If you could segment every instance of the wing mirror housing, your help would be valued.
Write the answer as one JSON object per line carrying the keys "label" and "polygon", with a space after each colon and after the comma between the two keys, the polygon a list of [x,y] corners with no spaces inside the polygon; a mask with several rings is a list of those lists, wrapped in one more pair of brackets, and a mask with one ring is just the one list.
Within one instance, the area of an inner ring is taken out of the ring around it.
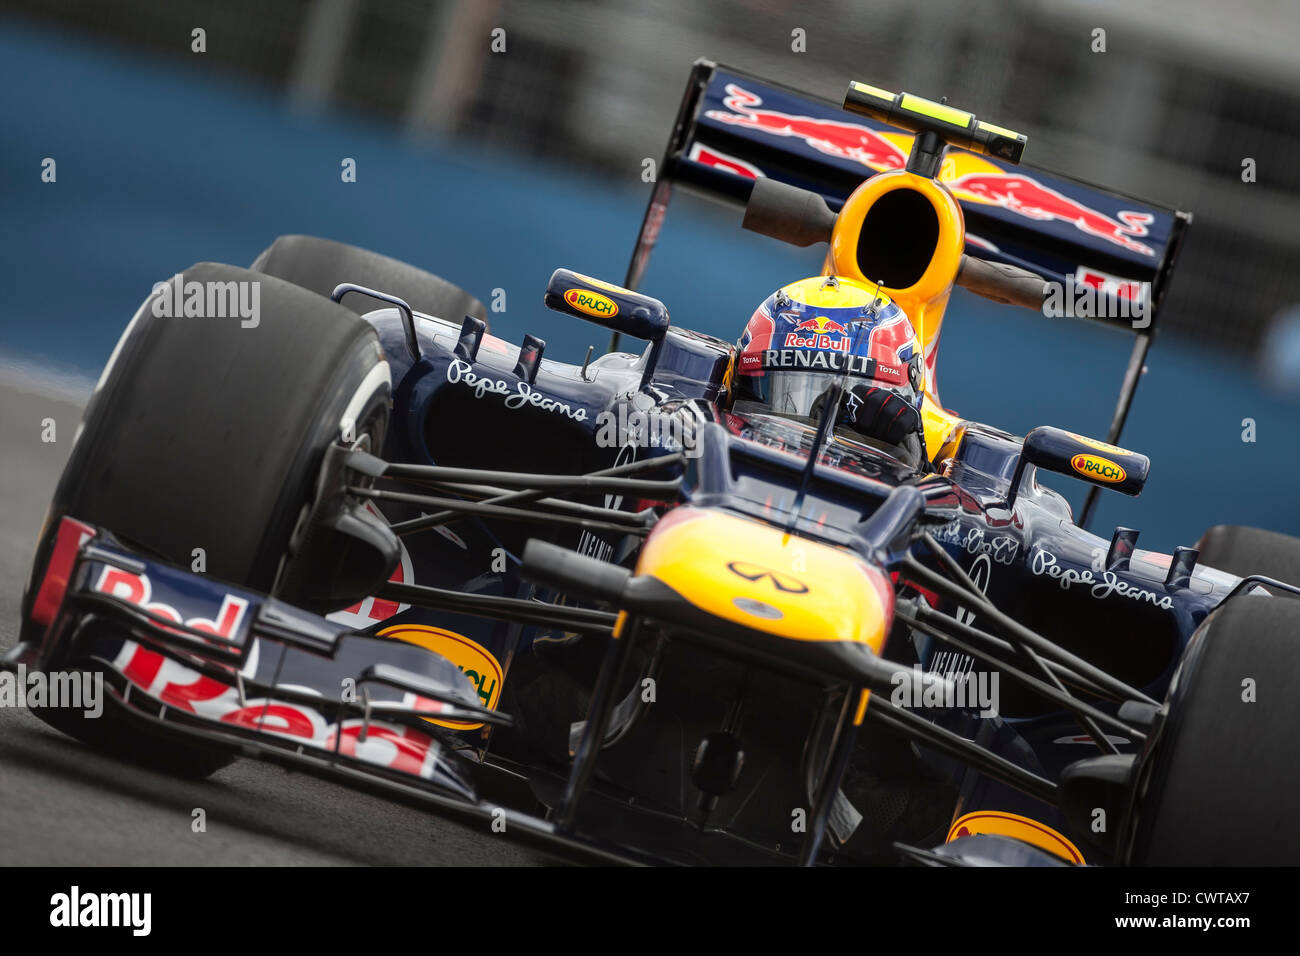
{"label": "wing mirror housing", "polygon": [[1040,426],[1027,433],[1011,482],[1006,507],[1011,510],[1019,490],[1026,466],[1031,465],[1056,473],[1077,478],[1095,485],[1134,496],[1140,493],[1148,477],[1150,462],[1147,456],[1051,426]]}
{"label": "wing mirror housing", "polygon": [[658,343],[665,339],[669,326],[668,308],[658,299],[566,269],[560,268],[551,275],[545,295],[545,305],[552,310],[586,320],[637,339]]}

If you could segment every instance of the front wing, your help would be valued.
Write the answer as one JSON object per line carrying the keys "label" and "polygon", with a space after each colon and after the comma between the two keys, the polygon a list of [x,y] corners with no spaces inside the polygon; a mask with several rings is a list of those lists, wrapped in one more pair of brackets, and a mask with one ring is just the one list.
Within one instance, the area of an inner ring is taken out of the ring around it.
{"label": "front wing", "polygon": [[[0,667],[18,675],[21,686],[37,671],[47,676],[79,671],[103,675],[103,717],[133,722],[205,747],[262,758],[427,805],[436,811],[566,856],[599,862],[642,863],[635,855],[596,846],[534,816],[481,799],[471,777],[477,758],[455,735],[441,732],[429,719],[502,725],[510,723],[508,716],[483,708],[470,680],[449,660],[415,645],[356,632],[275,599],[133,554],[103,531],[66,518],[36,606],[51,603],[50,589],[61,590],[41,642],[22,642],[0,659]],[[28,699],[33,707],[68,702]]]}

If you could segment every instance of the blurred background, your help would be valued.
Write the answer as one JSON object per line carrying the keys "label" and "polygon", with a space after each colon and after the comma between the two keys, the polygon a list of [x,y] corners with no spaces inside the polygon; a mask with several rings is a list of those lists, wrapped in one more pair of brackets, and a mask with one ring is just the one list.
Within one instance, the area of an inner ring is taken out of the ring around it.
{"label": "blurred background", "polygon": [[[1190,545],[1212,523],[1252,524],[1300,535],[1295,473],[1300,458],[1300,70],[1300,4],[1286,0],[844,0],[112,0],[0,0],[0,373],[26,388],[85,394],[151,284],[201,259],[247,264],[280,233],[312,233],[371,248],[438,273],[506,311],[492,314],[493,332],[516,340],[529,331],[548,340],[547,356],[575,361],[608,339],[600,329],[545,312],[540,300],[548,274],[560,265],[621,282],[651,186],[641,180],[644,159],[659,160],[692,62],[701,55],[836,100],[850,77],[950,102],[1030,135],[1026,161],[1194,213],[1123,445],[1152,455],[1152,478],[1139,500],[1104,494],[1093,527],[1105,534],[1115,522],[1143,529],[1143,547]],[[945,403],[967,416],[1020,432],[1049,423],[1104,437],[1130,346],[1127,334],[997,307],[959,291],[949,311],[939,365]],[[735,340],[754,307],[780,284],[817,271],[820,256],[740,231],[740,210],[682,197],[674,202],[643,288],[667,302],[675,323]],[[1079,504],[1084,488],[1061,478],[1053,483]],[[356,160],[356,182],[342,182],[341,162]],[[44,159],[55,159],[56,181],[42,182]]]}

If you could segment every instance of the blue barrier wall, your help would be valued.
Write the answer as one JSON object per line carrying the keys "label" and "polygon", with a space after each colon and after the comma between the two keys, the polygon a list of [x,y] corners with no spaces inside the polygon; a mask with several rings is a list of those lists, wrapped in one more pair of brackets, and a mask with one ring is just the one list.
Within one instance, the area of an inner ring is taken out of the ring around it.
{"label": "blue barrier wall", "polygon": [[[201,56],[166,62],[0,17],[0,278],[0,355],[95,376],[125,323],[155,282],[200,259],[246,264],[279,233],[308,233],[343,240],[407,260],[452,279],[488,303],[495,288],[505,290],[506,312],[492,315],[494,332],[516,340],[528,331],[548,340],[548,356],[579,361],[589,343],[604,348],[606,331],[549,313],[540,304],[546,279],[560,265],[620,281],[648,194],[637,167],[625,183],[591,182],[559,168],[448,143],[412,144],[392,127],[354,116],[301,117],[274,92],[207,68]],[[1123,524],[1144,530],[1141,545],[1165,550],[1192,542],[1214,523],[1253,524],[1300,535],[1300,500],[1293,494],[1298,404],[1263,392],[1249,370],[1177,341],[1158,341],[1122,444],[1152,456],[1152,478],[1140,499],[1104,494],[1094,528]],[[1131,340],[1122,333],[997,307],[959,291],[950,309],[941,347],[940,376],[944,401],[964,415],[1019,432],[1048,423],[1104,437]],[[643,289],[667,302],[675,323],[734,339],[756,305],[779,284],[816,271],[820,257],[739,230],[740,211],[682,198],[674,206]],[[1080,503],[1084,486],[1061,477],[1051,483]],[[342,158],[357,160],[357,183],[341,182]],[[57,161],[57,183],[40,181],[45,156]],[[1244,418],[1255,419],[1257,442],[1242,442]],[[671,116],[645,117],[667,135]]]}

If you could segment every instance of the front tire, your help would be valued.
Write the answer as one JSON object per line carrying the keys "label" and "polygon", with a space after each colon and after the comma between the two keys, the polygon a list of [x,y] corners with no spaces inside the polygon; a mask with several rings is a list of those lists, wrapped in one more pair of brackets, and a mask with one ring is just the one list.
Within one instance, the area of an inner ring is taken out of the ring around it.
{"label": "front tire", "polygon": [[[107,530],[143,553],[188,568],[201,547],[210,577],[262,592],[273,592],[287,567],[310,556],[290,554],[290,540],[312,500],[323,456],[347,420],[355,437],[373,451],[381,447],[392,385],[375,329],[351,311],[290,282],[232,266],[200,262],[183,273],[183,283],[249,283],[249,300],[260,303],[257,317],[162,317],[155,314],[156,294],[145,302],[127,329],[84,413],[83,423],[49,509],[31,580],[40,581],[59,519],[67,515]],[[206,775],[234,758],[166,734],[147,733],[106,713],[96,722],[76,715],[37,710],[51,724],[94,745],[132,753],[152,765],[189,775]],[[34,589],[30,586],[24,601],[24,640],[37,640],[36,625],[27,620]]]}

